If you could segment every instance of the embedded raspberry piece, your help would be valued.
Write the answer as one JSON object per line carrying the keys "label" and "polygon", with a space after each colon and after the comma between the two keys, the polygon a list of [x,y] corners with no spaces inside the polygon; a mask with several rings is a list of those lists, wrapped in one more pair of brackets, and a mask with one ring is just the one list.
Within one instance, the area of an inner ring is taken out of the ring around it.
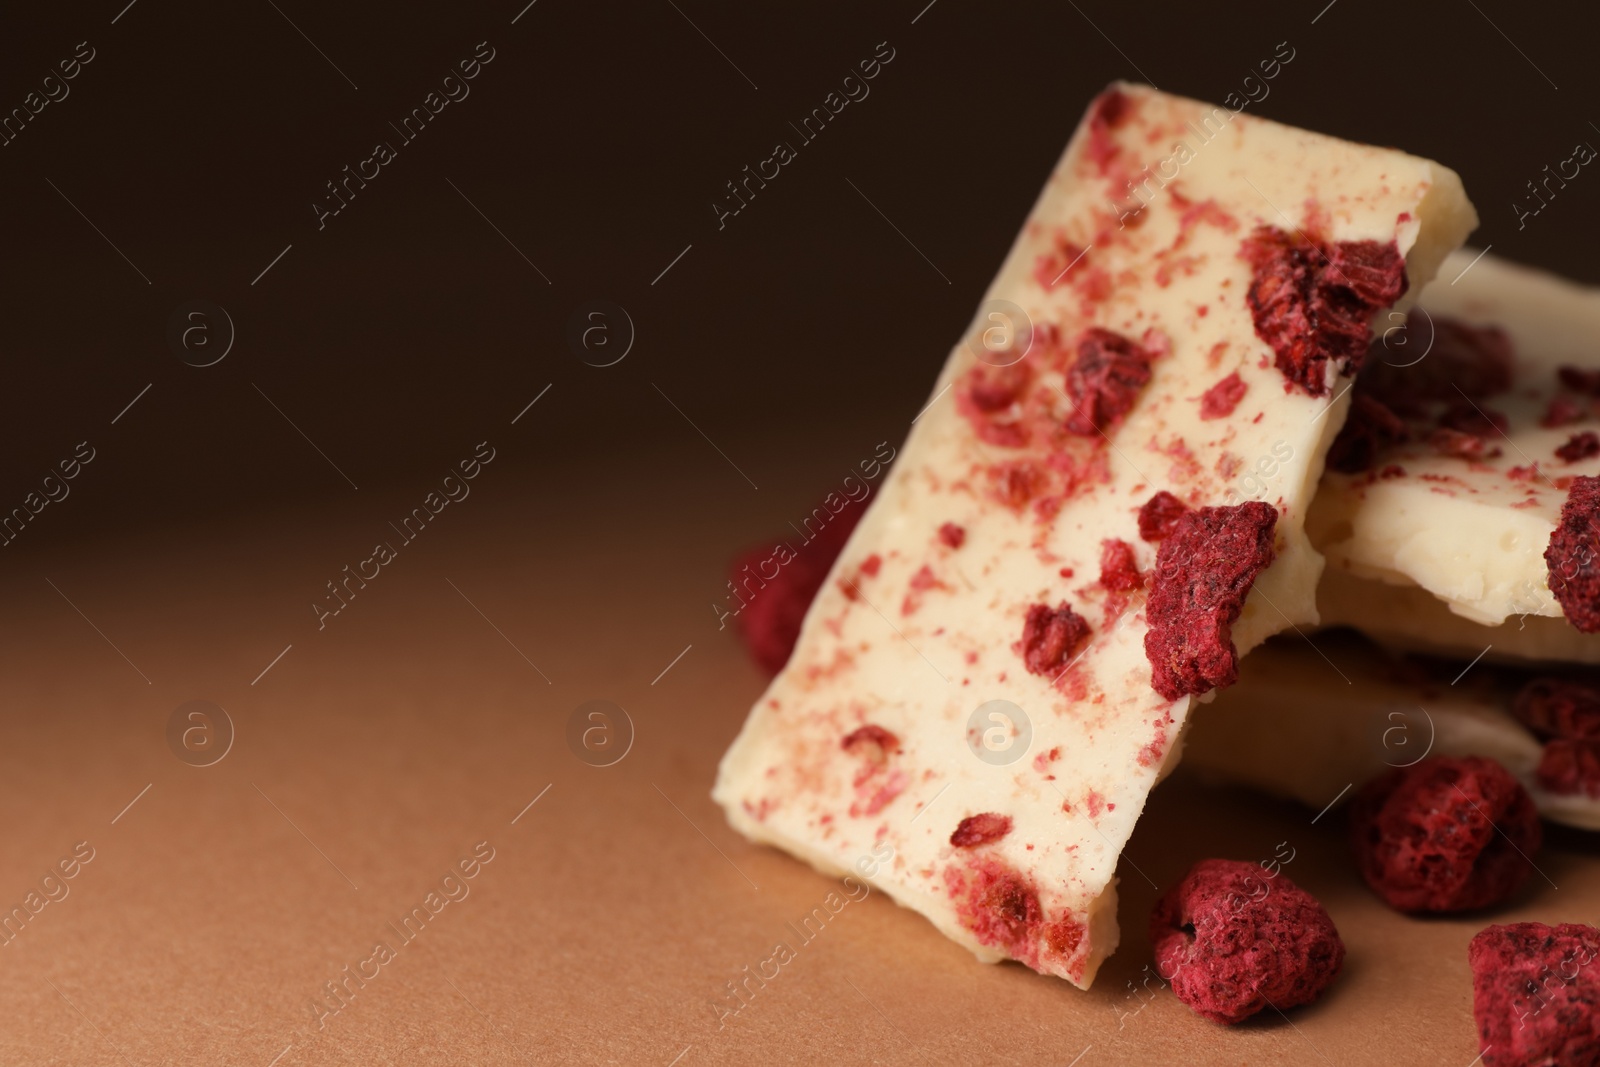
{"label": "embedded raspberry piece", "polygon": [[1118,539],[1107,539],[1102,542],[1100,566],[1100,585],[1111,592],[1127,592],[1143,587],[1144,579],[1137,567],[1133,547],[1128,542]]}
{"label": "embedded raspberry piece", "polygon": [[1561,511],[1560,521],[1552,534],[1544,555],[1548,570],[1548,585],[1570,624],[1583,633],[1600,632],[1600,565],[1595,546],[1600,540],[1600,522],[1596,519],[1600,508],[1600,477],[1578,476],[1573,481]]}
{"label": "embedded raspberry piece", "polygon": [[1566,443],[1556,448],[1555,453],[1557,457],[1569,463],[1577,462],[1600,455],[1600,436],[1593,431],[1584,431],[1572,435]]}
{"label": "embedded raspberry piece", "polygon": [[1274,508],[1257,500],[1234,506],[1206,507],[1185,513],[1173,526],[1170,536],[1161,544],[1146,609],[1149,627],[1145,637],[1146,656],[1152,666],[1152,688],[1169,700],[1230,685],[1237,679],[1237,654],[1230,632],[1258,575],[1275,557],[1273,540],[1278,514]]}
{"label": "embedded raspberry piece", "polygon": [[1539,422],[1542,427],[1555,428],[1578,421],[1583,417],[1583,410],[1579,404],[1568,396],[1558,396],[1551,399]]}
{"label": "embedded raspberry piece", "polygon": [[1502,451],[1498,446],[1491,446],[1484,438],[1477,435],[1443,427],[1434,429],[1428,436],[1428,443],[1440,455],[1472,461],[1480,461],[1500,455]]}
{"label": "embedded raspberry piece", "polygon": [[1066,665],[1092,631],[1089,624],[1063,601],[1054,610],[1041,603],[1028,608],[1021,641],[1014,647],[1022,655],[1027,671],[1042,675],[1053,675]]}
{"label": "embedded raspberry piece", "polygon": [[1600,370],[1591,370],[1568,365],[1558,368],[1558,378],[1563,385],[1577,392],[1591,396],[1600,396]]}
{"label": "embedded raspberry piece", "polygon": [[885,728],[874,724],[864,724],[841,739],[841,748],[846,751],[864,753],[871,759],[880,762],[900,749],[899,737]]}
{"label": "embedded raspberry piece", "polygon": [[1535,774],[1539,785],[1549,792],[1562,795],[1586,795],[1592,798],[1600,798],[1600,742],[1568,739],[1557,739],[1546,742]]}
{"label": "embedded raspberry piece", "polygon": [[939,527],[938,534],[939,540],[952,549],[959,549],[964,543],[966,535],[964,528],[954,523],[946,522]]}
{"label": "embedded raspberry piece", "polygon": [[752,550],[736,559],[729,579],[736,592],[729,595],[729,607],[743,602],[734,618],[736,630],[759,666],[772,674],[781,670],[793,651],[806,613],[869,501],[871,494],[858,501],[850,500],[808,541],[795,550],[785,542]]}
{"label": "embedded raspberry piece", "polygon": [[1473,979],[1473,1007],[1484,1067],[1573,1067],[1600,1063],[1600,967],[1593,966],[1600,949],[1600,930],[1581,924],[1548,925],[1528,922],[1489,926],[1473,937],[1467,952]]}
{"label": "embedded raspberry piece", "polygon": [[1482,757],[1433,757],[1384,774],[1364,785],[1351,804],[1352,837],[1358,866],[1371,889],[1393,908],[1405,912],[1454,912],[1501,904],[1515,893],[1534,871],[1531,860],[1541,846],[1542,832],[1536,808],[1523,786],[1496,761]]}
{"label": "embedded raspberry piece", "polygon": [[1067,431],[1083,436],[1097,436],[1127,414],[1150,377],[1151,352],[1142,345],[1112,331],[1096,327],[1086,331],[1077,346],[1077,358],[1065,374],[1065,390],[1074,408],[1064,422]]}
{"label": "embedded raspberry piece", "polygon": [[1449,407],[1439,417],[1439,425],[1451,429],[1480,436],[1506,433],[1510,422],[1502,412],[1470,402],[1460,402]]}
{"label": "embedded raspberry piece", "polygon": [[1428,401],[1460,402],[1463,398],[1479,400],[1508,391],[1511,387],[1514,350],[1508,335],[1500,327],[1471,325],[1451,318],[1431,317],[1416,308],[1409,313],[1402,332],[1386,330],[1383,337],[1374,339],[1357,384],[1398,413],[1409,416],[1421,416]]}
{"label": "embedded raspberry piece", "polygon": [[1282,1009],[1314,1002],[1339,974],[1346,950],[1330,916],[1316,899],[1281,873],[1271,878],[1256,863],[1211,858],[1200,862],[1157,902],[1150,920],[1150,939],[1158,974],[1169,980],[1176,997],[1206,1019],[1225,1024],[1237,1023],[1270,1006]]}
{"label": "embedded raspberry piece", "polygon": [[1358,389],[1354,394],[1348,418],[1328,451],[1327,467],[1342,473],[1352,474],[1370,470],[1376,463],[1378,456],[1386,447],[1406,441],[1409,435],[1404,423],[1385,403]]}
{"label": "embedded raspberry piece", "polygon": [[985,363],[974,366],[959,380],[956,390],[957,411],[966,418],[980,440],[1003,447],[1020,447],[1028,443],[1029,433],[1023,418],[1022,405],[1033,379],[1033,371],[1028,360],[1024,358],[1004,366],[996,366]]}
{"label": "embedded raspberry piece", "polygon": [[949,839],[951,845],[961,848],[969,848],[999,840],[1011,831],[1013,824],[1011,817],[994,813],[981,813],[963,818]]}
{"label": "embedded raspberry piece", "polygon": [[1156,493],[1138,511],[1138,526],[1141,539],[1150,542],[1156,542],[1170,536],[1174,525],[1189,510],[1185,504],[1170,492],[1164,490]]}
{"label": "embedded raspberry piece", "polygon": [[1342,374],[1358,368],[1370,345],[1370,324],[1376,312],[1393,304],[1408,288],[1404,259],[1393,241],[1386,245],[1375,241],[1323,243],[1263,225],[1243,241],[1240,253],[1252,266],[1253,278],[1247,297],[1258,336],[1274,350],[1276,365],[1289,381],[1314,397],[1328,394],[1327,374],[1330,363]]}
{"label": "embedded raspberry piece", "polygon": [[1202,395],[1200,405],[1200,419],[1205,420],[1212,420],[1225,417],[1231,414],[1249,389],[1236,370],[1212,386]]}
{"label": "embedded raspberry piece", "polygon": [[1118,89],[1108,88],[1099,96],[1091,107],[1089,122],[1089,137],[1088,154],[1102,175],[1106,173],[1112,160],[1120,151],[1110,132],[1120,127],[1133,111],[1133,101]]}
{"label": "embedded raspberry piece", "polygon": [[1585,740],[1600,740],[1600,689],[1580,681],[1553,677],[1541,677],[1528,682],[1515,696],[1512,706],[1513,714],[1540,737]]}

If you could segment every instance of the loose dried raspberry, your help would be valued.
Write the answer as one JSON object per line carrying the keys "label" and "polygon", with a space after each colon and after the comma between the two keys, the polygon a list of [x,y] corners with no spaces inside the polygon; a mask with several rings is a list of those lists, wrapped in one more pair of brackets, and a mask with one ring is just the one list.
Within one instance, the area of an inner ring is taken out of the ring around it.
{"label": "loose dried raspberry", "polygon": [[969,848],[999,840],[1011,831],[1013,824],[1012,817],[993,813],[981,813],[963,818],[949,839],[951,845],[962,848]]}
{"label": "loose dried raspberry", "polygon": [[1548,792],[1564,795],[1586,795],[1590,797],[1600,797],[1600,742],[1565,739],[1554,739],[1545,743],[1536,773],[1538,784]]}
{"label": "loose dried raspberry", "polygon": [[1600,454],[1600,436],[1593,431],[1585,431],[1572,435],[1566,443],[1556,448],[1555,453],[1557,457],[1569,463],[1577,462]]}
{"label": "loose dried raspberry", "polygon": [[1452,405],[1442,412],[1438,420],[1439,425],[1451,429],[1480,436],[1505,433],[1509,425],[1507,417],[1499,411],[1470,402],[1464,401]]}
{"label": "loose dried raspberry", "polygon": [[734,618],[736,630],[758,664],[772,674],[782,669],[793,651],[807,610],[864,511],[870,494],[859,501],[849,500],[810,540],[794,551],[785,544],[753,549],[735,560],[730,578],[738,599],[730,594],[730,604],[745,601]]}
{"label": "loose dried raspberry", "polygon": [[955,523],[947,522],[941,525],[938,531],[939,540],[952,549],[959,549],[964,543],[966,534],[963,527]]}
{"label": "loose dried raspberry", "polygon": [[1074,408],[1064,421],[1067,431],[1084,436],[1096,436],[1123,417],[1132,407],[1139,393],[1149,380],[1152,354],[1140,344],[1109,330],[1096,327],[1086,331],[1077,346],[1077,358],[1065,374],[1065,390]]}
{"label": "loose dried raspberry", "polygon": [[1232,684],[1237,678],[1237,655],[1230,633],[1257,576],[1274,559],[1273,539],[1278,512],[1266,503],[1253,501],[1234,506],[1200,508],[1182,515],[1160,547],[1146,610],[1150,626],[1145,637],[1146,654],[1152,668],[1152,687],[1168,700]]}
{"label": "loose dried raspberry", "polygon": [[1515,716],[1541,737],[1588,740],[1600,740],[1600,691],[1593,685],[1577,680],[1552,677],[1539,677],[1525,684],[1513,698],[1512,709]]}
{"label": "loose dried raspberry", "polygon": [[1593,396],[1600,396],[1600,369],[1587,369],[1569,365],[1558,367],[1558,378],[1563,385],[1577,392]]}
{"label": "loose dried raspberry", "polygon": [[1573,479],[1561,511],[1560,520],[1549,541],[1544,556],[1547,566],[1549,587],[1571,625],[1583,633],[1600,632],[1600,561],[1593,546],[1600,538],[1600,477],[1578,476]]}
{"label": "loose dried raspberry", "polygon": [[1375,465],[1379,455],[1386,447],[1406,441],[1409,435],[1404,422],[1383,402],[1358,389],[1354,394],[1348,418],[1328,451],[1327,466],[1332,470],[1351,474],[1369,470]]}
{"label": "loose dried raspberry", "polygon": [[1164,490],[1156,493],[1138,511],[1138,526],[1141,539],[1150,542],[1158,541],[1170,535],[1175,524],[1188,510],[1187,506],[1170,492]]}
{"label": "loose dried raspberry", "polygon": [[1052,675],[1060,670],[1088,637],[1091,631],[1089,624],[1063,601],[1054,610],[1043,604],[1032,605],[1028,610],[1025,620],[1022,639],[1014,648],[1022,655],[1026,668],[1029,672],[1042,675]]}
{"label": "loose dried raspberry", "polygon": [[1393,907],[1404,912],[1452,912],[1486,907],[1506,901],[1533,873],[1532,859],[1543,839],[1538,813],[1524,787],[1497,762],[1483,757],[1433,757],[1384,774],[1364,785],[1352,803],[1352,835],[1358,866],[1371,889]]}
{"label": "loose dried raspberry", "polygon": [[1142,587],[1145,582],[1137,567],[1133,547],[1125,541],[1118,539],[1107,539],[1102,542],[1102,551],[1100,563],[1100,585],[1109,591],[1126,592]]}
{"label": "loose dried raspberry", "polygon": [[1160,898],[1150,918],[1150,937],[1158,974],[1169,980],[1176,997],[1206,1019],[1225,1024],[1236,1023],[1270,1006],[1282,1009],[1314,1002],[1338,976],[1346,950],[1330,916],[1316,899],[1281,873],[1270,879],[1256,863],[1211,858],[1195,865],[1182,881]]}
{"label": "loose dried raspberry", "polygon": [[1202,420],[1211,420],[1225,417],[1231,414],[1248,390],[1248,386],[1235,371],[1209,388],[1201,397],[1200,416]]}
{"label": "loose dried raspberry", "polygon": [[1396,244],[1371,241],[1323,243],[1263,225],[1243,241],[1240,253],[1252,266],[1253,278],[1247,297],[1258,336],[1274,350],[1276,365],[1288,380],[1314,396],[1327,395],[1330,363],[1342,374],[1358,368],[1370,345],[1370,323],[1376,312],[1393,304],[1407,289],[1405,264]]}
{"label": "loose dried raspberry", "polygon": [[1471,461],[1480,461],[1500,455],[1502,451],[1498,446],[1492,446],[1481,436],[1441,427],[1433,430],[1428,437],[1428,443],[1439,454],[1448,457],[1465,459]]}
{"label": "loose dried raspberry", "polygon": [[1584,411],[1577,402],[1566,396],[1557,396],[1552,398],[1540,419],[1540,425],[1547,428],[1555,428],[1581,420]]}
{"label": "loose dried raspberry", "polygon": [[1468,959],[1473,976],[1473,1010],[1485,1067],[1576,1067],[1600,1063],[1600,967],[1592,966],[1600,950],[1600,929],[1578,924],[1549,925],[1526,922],[1489,926],[1477,934],[1469,944]]}

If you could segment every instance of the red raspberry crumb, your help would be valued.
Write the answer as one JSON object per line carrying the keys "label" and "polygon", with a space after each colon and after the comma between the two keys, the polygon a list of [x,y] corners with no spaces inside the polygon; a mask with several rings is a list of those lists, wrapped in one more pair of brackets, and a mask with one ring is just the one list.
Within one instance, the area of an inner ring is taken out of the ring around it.
{"label": "red raspberry crumb", "polygon": [[889,755],[899,751],[900,745],[898,737],[886,728],[873,724],[865,724],[841,738],[841,748],[846,751],[854,752],[858,750],[870,759],[880,762]]}
{"label": "red raspberry crumb", "polygon": [[1065,390],[1074,407],[1064,423],[1067,431],[1083,436],[1096,436],[1126,415],[1150,377],[1151,353],[1142,345],[1112,331],[1096,327],[1086,331],[1077,346],[1077,358],[1065,374]]}
{"label": "red raspberry crumb", "polygon": [[1138,526],[1141,539],[1150,542],[1158,541],[1170,535],[1175,524],[1188,510],[1187,506],[1172,493],[1162,490],[1153,495],[1138,511]]}
{"label": "red raspberry crumb", "polygon": [[1555,453],[1557,457],[1569,463],[1577,462],[1600,454],[1600,436],[1593,431],[1584,431],[1572,435],[1566,443],[1556,448]]}
{"label": "red raspberry crumb", "polygon": [[1472,461],[1479,461],[1500,455],[1502,450],[1497,446],[1491,447],[1484,438],[1471,433],[1441,427],[1431,431],[1427,441],[1440,455]]}
{"label": "red raspberry crumb", "polygon": [[1042,675],[1053,675],[1065,665],[1091,632],[1089,624],[1063,601],[1054,610],[1043,604],[1032,605],[1028,610],[1025,620],[1022,639],[1014,648],[1022,655],[1027,671]]}
{"label": "red raspberry crumb", "polygon": [[1088,154],[1102,175],[1106,173],[1110,163],[1119,150],[1110,132],[1120,127],[1131,113],[1134,102],[1117,88],[1111,87],[1102,92],[1091,106],[1090,113]]}
{"label": "red raspberry crumb", "polygon": [[1514,715],[1540,737],[1589,740],[1600,740],[1600,689],[1581,681],[1552,677],[1539,677],[1525,684],[1514,697],[1512,707]]}
{"label": "red raspberry crumb", "polygon": [[1381,452],[1388,446],[1406,441],[1409,435],[1404,423],[1385,403],[1359,389],[1353,396],[1350,410],[1346,421],[1330,447],[1327,459],[1328,468],[1342,473],[1353,474],[1372,469]]}
{"label": "red raspberry crumb", "polygon": [[1449,912],[1476,909],[1502,903],[1515,893],[1533,872],[1532,860],[1543,839],[1537,810],[1523,786],[1496,761],[1482,757],[1432,757],[1405,768],[1389,771],[1364,785],[1351,804],[1352,836],[1358,866],[1371,889],[1392,907],[1403,912]]}
{"label": "red raspberry crumb", "polygon": [[1211,420],[1225,417],[1231,414],[1248,390],[1248,386],[1235,371],[1212,386],[1201,397],[1200,414],[1201,420]]}
{"label": "red raspberry crumb", "polygon": [[1196,864],[1180,882],[1161,897],[1150,918],[1150,937],[1158,974],[1169,980],[1176,997],[1206,1019],[1225,1024],[1237,1023],[1270,1006],[1282,1009],[1314,1002],[1339,974],[1346,951],[1336,928],[1320,902],[1281,873],[1269,880],[1257,863],[1209,858]]}
{"label": "red raspberry crumb", "polygon": [[966,534],[963,527],[954,523],[946,522],[939,527],[938,536],[939,540],[952,549],[959,549],[964,543]]}
{"label": "red raspberry crumb", "polygon": [[[735,628],[759,666],[773,674],[781,670],[793,651],[807,610],[864,511],[870,496],[850,501],[808,541],[794,551],[786,545],[771,545],[749,551],[735,560],[730,579],[739,599],[730,594],[729,607],[744,601],[734,617]],[[775,576],[767,575],[775,567]]]}
{"label": "red raspberry crumb", "polygon": [[1100,562],[1100,584],[1109,591],[1126,592],[1143,587],[1144,579],[1136,565],[1133,547],[1128,542],[1118,539],[1107,539],[1102,542],[1102,550]]}
{"label": "red raspberry crumb", "polygon": [[955,393],[958,413],[967,419],[977,436],[985,442],[1004,447],[1020,447],[1028,443],[1028,428],[1023,420],[1022,403],[1033,380],[1033,371],[1029,361],[1025,358],[1004,366],[981,364],[973,366],[959,381]]}
{"label": "red raspberry crumb", "polygon": [[1552,534],[1544,555],[1548,571],[1548,585],[1570,624],[1583,633],[1600,632],[1600,562],[1592,545],[1600,528],[1597,516],[1600,511],[1600,477],[1579,476],[1574,478],[1562,507],[1560,521]]}
{"label": "red raspberry crumb", "polygon": [[1452,405],[1443,411],[1438,420],[1440,426],[1480,436],[1505,433],[1509,426],[1508,418],[1499,411],[1470,402],[1463,401]]}
{"label": "red raspberry crumb", "polygon": [[1359,367],[1368,350],[1373,314],[1393,304],[1408,288],[1404,261],[1396,244],[1367,241],[1325,243],[1263,225],[1243,241],[1240,253],[1252,266],[1253,278],[1247,297],[1258,336],[1274,350],[1276,365],[1289,381],[1315,397],[1328,394],[1327,370],[1330,363],[1342,374]]}
{"label": "red raspberry crumb", "polygon": [[993,813],[981,813],[963,818],[949,839],[952,845],[961,848],[969,848],[999,840],[1011,831],[1013,824],[1012,817]]}
{"label": "red raspberry crumb", "polygon": [[1473,1011],[1485,1067],[1576,1067],[1600,1062],[1600,969],[1591,966],[1600,952],[1600,931],[1588,925],[1526,922],[1486,927],[1471,940],[1467,956],[1473,976]]}
{"label": "red raspberry crumb", "polygon": [[1592,396],[1600,396],[1600,369],[1585,369],[1570,365],[1558,367],[1558,378],[1563,385],[1577,392]]}
{"label": "red raspberry crumb", "polygon": [[1535,776],[1540,786],[1551,793],[1563,795],[1586,795],[1592,798],[1600,797],[1600,742],[1565,739],[1554,739],[1545,743]]}
{"label": "red raspberry crumb", "polygon": [[1583,416],[1583,410],[1577,402],[1566,396],[1556,396],[1550,400],[1549,404],[1540,419],[1540,425],[1547,428],[1553,428],[1579,421]]}
{"label": "red raspberry crumb", "polygon": [[1207,507],[1188,512],[1177,521],[1158,551],[1154,580],[1147,603],[1148,630],[1145,637],[1146,655],[1152,667],[1152,687],[1168,700],[1233,684],[1237,677],[1237,654],[1230,631],[1258,574],[1275,558],[1273,539],[1278,513],[1273,507],[1257,500],[1234,506]]}

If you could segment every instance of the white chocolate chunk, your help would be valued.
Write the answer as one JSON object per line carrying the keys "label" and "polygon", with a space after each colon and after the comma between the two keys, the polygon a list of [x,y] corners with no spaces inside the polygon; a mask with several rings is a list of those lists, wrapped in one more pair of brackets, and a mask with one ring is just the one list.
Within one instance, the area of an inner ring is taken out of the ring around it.
{"label": "white chocolate chunk", "polygon": [[[1440,454],[1421,439],[1387,447],[1376,466],[1395,466],[1383,476],[1326,473],[1307,527],[1316,545],[1327,557],[1329,571],[1424,589],[1465,620],[1494,628],[1514,616],[1564,617],[1550,590],[1544,553],[1566,497],[1564,477],[1600,474],[1600,456],[1568,462],[1555,454],[1575,433],[1600,430],[1600,423],[1587,399],[1557,387],[1558,366],[1600,367],[1600,291],[1485,255],[1462,251],[1441,267],[1440,281],[1423,291],[1418,305],[1432,318],[1411,332],[1429,331],[1380,356],[1400,367],[1429,343],[1433,322],[1450,319],[1505,329],[1515,349],[1512,391],[1467,402],[1506,416],[1507,432],[1485,436],[1501,455],[1473,462]],[[1539,423],[1558,394],[1571,398],[1583,412],[1575,422],[1551,428]],[[1403,623],[1382,609],[1339,620],[1392,632]],[[1438,641],[1429,622],[1418,619],[1423,628],[1411,631],[1418,642]],[[1497,640],[1489,633],[1471,651]],[[1597,648],[1584,659],[1600,657]]]}
{"label": "white chocolate chunk", "polygon": [[[1098,583],[1103,540],[1125,540],[1148,579],[1157,549],[1139,538],[1136,512],[1159,489],[1199,507],[1262,498],[1277,510],[1276,560],[1257,580],[1231,635],[1240,654],[1289,624],[1315,621],[1314,592],[1322,562],[1304,536],[1303,517],[1346,403],[1332,365],[1321,397],[1287,386],[1245,300],[1253,278],[1240,246],[1259,227],[1315,232],[1324,241],[1394,243],[1417,289],[1477,221],[1454,172],[1418,158],[1329,138],[1124,84],[1120,122],[1106,122],[1108,94],[1090,110],[1030,215],[967,335],[951,354],[891,473],[810,609],[795,654],[758,702],[722,763],[714,795],[736,829],[835,873],[853,869],[985,961],[1013,958],[1086,988],[1117,941],[1115,866],[1150,790],[1175,761],[1194,696],[1165,699],[1152,688],[1143,590],[1113,594]],[[1132,408],[1098,434],[1069,435],[1064,373],[1091,327],[1109,330],[1158,354]],[[1030,607],[1066,603],[1090,625],[1089,643],[1059,670],[1030,673],[1017,649]],[[1006,446],[980,434],[969,389],[980,358],[991,367],[1019,358],[1032,381],[1010,409],[1027,443]],[[1235,372],[1245,391],[1229,414],[1202,419],[1202,395]],[[1010,820],[1009,832],[985,843],[951,844],[964,820],[982,814]],[[1011,348],[984,347],[1007,323],[1014,330]],[[946,522],[964,529],[960,548],[938,536]],[[879,745],[856,731],[893,735]]]}
{"label": "white chocolate chunk", "polygon": [[1526,787],[1543,817],[1582,829],[1600,829],[1600,801],[1583,794],[1554,794],[1541,787],[1535,774],[1543,751],[1540,741],[1509,712],[1511,692],[1505,686],[1416,680],[1403,677],[1394,664],[1358,642],[1327,634],[1317,636],[1315,649],[1297,639],[1274,641],[1257,650],[1240,669],[1240,681],[1195,715],[1185,743],[1185,764],[1210,776],[1298,800],[1317,811],[1347,799],[1366,781],[1393,768],[1409,766],[1428,756],[1484,756],[1498,761]]}

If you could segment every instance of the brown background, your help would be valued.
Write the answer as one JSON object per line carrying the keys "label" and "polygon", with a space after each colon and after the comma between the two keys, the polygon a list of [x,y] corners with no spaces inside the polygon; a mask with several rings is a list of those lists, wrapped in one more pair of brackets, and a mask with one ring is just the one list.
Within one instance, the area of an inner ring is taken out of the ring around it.
{"label": "brown background", "polygon": [[[84,439],[97,457],[0,557],[0,903],[18,901],[82,839],[97,856],[0,956],[0,1061],[8,1063],[299,1063],[897,1061],[1460,1063],[1475,1055],[1463,944],[1484,919],[1404,922],[1374,903],[1347,870],[1338,820],[1176,780],[1159,791],[1122,870],[1127,944],[1087,996],[1015,967],[985,968],[881,898],[853,905],[720,1032],[710,1003],[833,887],[794,861],[736,840],[706,797],[716,762],[762,682],[709,610],[732,552],[786,525],[881,439],[898,443],[1090,95],[1117,76],[1218,100],[1285,39],[1298,51],[1255,113],[1433,156],[1461,170],[1496,252],[1591,280],[1600,180],[1584,173],[1521,232],[1510,204],[1541,168],[1594,141],[1592,28],[1556,5],[1323,3],[935,5],[533,4],[402,5],[112,3],[6,14],[0,46],[0,110],[12,107],[84,39],[98,55],[0,156],[5,235],[0,510],[14,506]],[[1265,859],[1285,839],[1299,851],[1290,874],[1324,898],[1351,946],[1349,973],[1320,1007],[1224,1033],[1161,993],[1140,1013],[1126,986],[1145,961],[1142,919],[1155,892],[1203,854]],[[481,839],[497,850],[471,889],[319,1033],[308,1002]],[[497,459],[383,575],[320,632],[309,603],[486,438]],[[345,211],[318,232],[310,202],[482,40],[497,58]],[[720,233],[709,202],[885,39],[897,57],[819,138]],[[1592,921],[1600,886],[1588,843],[1564,835],[1519,915]],[[237,726],[236,746],[213,768],[188,768],[166,748],[167,717],[189,699],[217,701]],[[564,339],[574,309],[597,297],[625,306],[639,334],[627,360],[603,370],[582,364]],[[616,767],[587,768],[566,747],[567,716],[597,697],[629,709],[636,743]],[[165,340],[173,309],[194,298],[225,306],[238,334],[226,360],[188,367]]]}

